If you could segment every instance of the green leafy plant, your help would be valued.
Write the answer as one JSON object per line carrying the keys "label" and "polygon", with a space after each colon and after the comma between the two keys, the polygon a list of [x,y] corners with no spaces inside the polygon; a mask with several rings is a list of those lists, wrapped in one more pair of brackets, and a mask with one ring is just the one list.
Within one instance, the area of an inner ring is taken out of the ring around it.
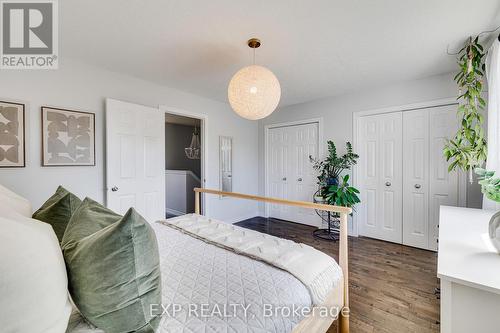
{"label": "green leafy plant", "polygon": [[470,37],[459,53],[458,63],[460,70],[454,78],[460,88],[459,105],[457,114],[461,120],[460,127],[454,137],[446,142],[444,149],[444,154],[447,160],[451,162],[448,167],[449,172],[458,168],[464,171],[469,171],[471,183],[472,181],[472,170],[482,165],[486,159],[487,155],[487,144],[483,127],[484,117],[482,113],[486,104],[485,100],[481,96],[483,88],[483,79],[485,71],[484,59],[485,55],[483,47],[479,42],[479,37],[474,38]]}
{"label": "green leafy plant", "polygon": [[361,201],[358,196],[360,192],[355,188],[349,185],[349,175],[345,175],[341,180],[338,185],[332,185],[326,188],[323,195],[326,200],[327,204],[339,206],[352,207]]}
{"label": "green leafy plant", "polygon": [[309,157],[314,169],[319,172],[318,179],[318,184],[321,189],[334,183],[338,183],[338,179],[340,175],[344,170],[348,170],[357,163],[358,155],[354,153],[350,142],[346,142],[346,153],[341,156],[338,156],[336,147],[333,141],[328,141],[328,156],[323,160],[319,160],[315,159],[310,156]]}
{"label": "green leafy plant", "polygon": [[475,172],[478,176],[479,182],[478,182],[481,186],[481,190],[484,195],[488,198],[496,202],[500,202],[500,178],[494,178],[495,171],[488,171],[484,169],[480,168],[475,168]]}

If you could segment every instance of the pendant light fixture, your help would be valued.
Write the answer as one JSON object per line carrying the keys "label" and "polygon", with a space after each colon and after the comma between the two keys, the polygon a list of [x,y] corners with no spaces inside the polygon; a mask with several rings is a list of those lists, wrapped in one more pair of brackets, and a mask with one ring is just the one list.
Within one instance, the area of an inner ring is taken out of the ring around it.
{"label": "pendant light fixture", "polygon": [[185,151],[186,156],[190,159],[200,159],[200,146],[199,133],[197,127],[195,127],[192,137],[191,143],[190,146],[184,149]]}
{"label": "pendant light fixture", "polygon": [[281,90],[279,82],[275,75],[267,68],[255,64],[255,50],[261,45],[261,41],[255,37],[247,41],[249,47],[253,49],[254,54],[253,59],[253,65],[242,68],[233,76],[229,84],[228,91],[228,96],[229,102],[233,110],[239,115],[244,118],[252,120],[256,120],[264,118],[271,114],[277,108],[281,95]]}

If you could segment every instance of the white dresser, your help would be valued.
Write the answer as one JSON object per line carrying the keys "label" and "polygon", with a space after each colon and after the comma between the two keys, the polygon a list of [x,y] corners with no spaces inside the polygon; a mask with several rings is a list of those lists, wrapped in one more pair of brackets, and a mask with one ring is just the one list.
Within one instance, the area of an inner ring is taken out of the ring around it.
{"label": "white dresser", "polygon": [[442,206],[440,210],[438,262],[438,276],[441,280],[441,333],[500,333],[500,256],[491,245],[488,235],[488,228],[489,220],[494,212],[465,208]]}

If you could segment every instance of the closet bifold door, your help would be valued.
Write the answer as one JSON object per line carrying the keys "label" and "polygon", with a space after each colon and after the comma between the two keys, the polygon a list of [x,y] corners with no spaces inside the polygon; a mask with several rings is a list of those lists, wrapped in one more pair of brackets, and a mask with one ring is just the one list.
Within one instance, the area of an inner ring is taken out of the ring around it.
{"label": "closet bifold door", "polygon": [[429,234],[429,194],[430,190],[429,183],[429,109],[423,109],[421,110],[409,111],[403,112],[403,244],[421,248],[428,248]]}
{"label": "closet bifold door", "polygon": [[[268,134],[268,154],[266,162],[268,171],[268,196],[287,200],[312,201],[317,188],[316,181],[316,174],[308,157],[318,158],[319,134],[319,126],[317,122],[303,124],[270,128]],[[284,205],[269,204],[269,216],[280,219],[315,226],[320,226],[321,222],[319,217],[314,210]]]}
{"label": "closet bifold door", "polygon": [[394,113],[384,114],[379,116],[379,149],[380,153],[379,160],[379,168],[380,172],[379,183],[379,201],[378,215],[381,239],[397,243],[402,243],[402,144],[401,140],[402,134],[402,112],[396,112]]}
{"label": "closet bifold door", "polygon": [[[291,133],[290,137],[292,148],[289,155],[290,175],[290,194],[291,200],[305,201],[308,202],[312,201],[317,188],[316,180],[317,182],[316,173],[308,157],[318,158],[318,143],[319,128],[318,123],[311,123],[309,124],[303,124],[290,127]],[[290,207],[293,212],[293,216],[291,221],[314,226],[320,226],[320,221],[319,217],[314,210],[297,207]]]}
{"label": "closet bifold door", "polygon": [[398,243],[402,243],[402,118],[402,112],[391,113],[361,117],[359,122],[360,156],[359,170],[361,187],[360,228],[361,235]]}
{"label": "closet bifold door", "polygon": [[[268,138],[269,143],[268,158],[268,179],[269,183],[268,188],[270,198],[271,197],[291,200],[288,196],[290,192],[289,171],[289,156],[291,151],[290,136],[290,132],[288,127],[270,128]],[[290,206],[274,204],[269,204],[269,216],[275,218],[287,220],[291,218]]]}
{"label": "closet bifold door", "polygon": [[459,175],[457,171],[448,172],[448,167],[449,163],[444,159],[443,150],[447,138],[451,138],[456,132],[459,125],[459,121],[456,116],[456,105],[449,105],[429,109],[429,124],[430,131],[429,135],[430,163],[430,173],[429,178],[430,182],[429,197],[429,237],[428,250],[437,250],[438,246],[437,242],[438,238],[439,210],[441,205],[455,206],[459,206]]}

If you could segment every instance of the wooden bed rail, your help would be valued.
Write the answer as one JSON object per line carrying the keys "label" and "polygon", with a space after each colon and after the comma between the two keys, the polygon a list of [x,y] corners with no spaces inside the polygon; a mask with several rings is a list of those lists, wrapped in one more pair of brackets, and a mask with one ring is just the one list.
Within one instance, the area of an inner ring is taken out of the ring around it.
{"label": "wooden bed rail", "polygon": [[349,306],[348,275],[348,232],[347,217],[352,211],[350,207],[335,206],[302,201],[296,201],[258,196],[232,192],[227,192],[202,188],[194,188],[195,196],[195,213],[200,215],[200,193],[204,193],[244,199],[275,204],[280,204],[305,208],[334,212],[340,214],[339,256],[339,265],[342,270],[344,279],[343,296],[344,306],[338,317],[337,327],[339,333],[349,333],[349,317],[350,313]]}
{"label": "wooden bed rail", "polygon": [[[326,204],[319,204],[310,202],[302,201],[296,201],[274,198],[265,197],[245,194],[232,192],[227,192],[209,189],[201,188],[194,188],[194,192],[198,194],[195,195],[195,210],[198,208],[199,210],[199,193],[205,193],[238,198],[251,200],[270,203],[287,205],[300,207],[327,211],[341,213],[350,214],[352,211],[352,209],[348,207],[328,205]],[[196,203],[198,201],[198,206]]]}

